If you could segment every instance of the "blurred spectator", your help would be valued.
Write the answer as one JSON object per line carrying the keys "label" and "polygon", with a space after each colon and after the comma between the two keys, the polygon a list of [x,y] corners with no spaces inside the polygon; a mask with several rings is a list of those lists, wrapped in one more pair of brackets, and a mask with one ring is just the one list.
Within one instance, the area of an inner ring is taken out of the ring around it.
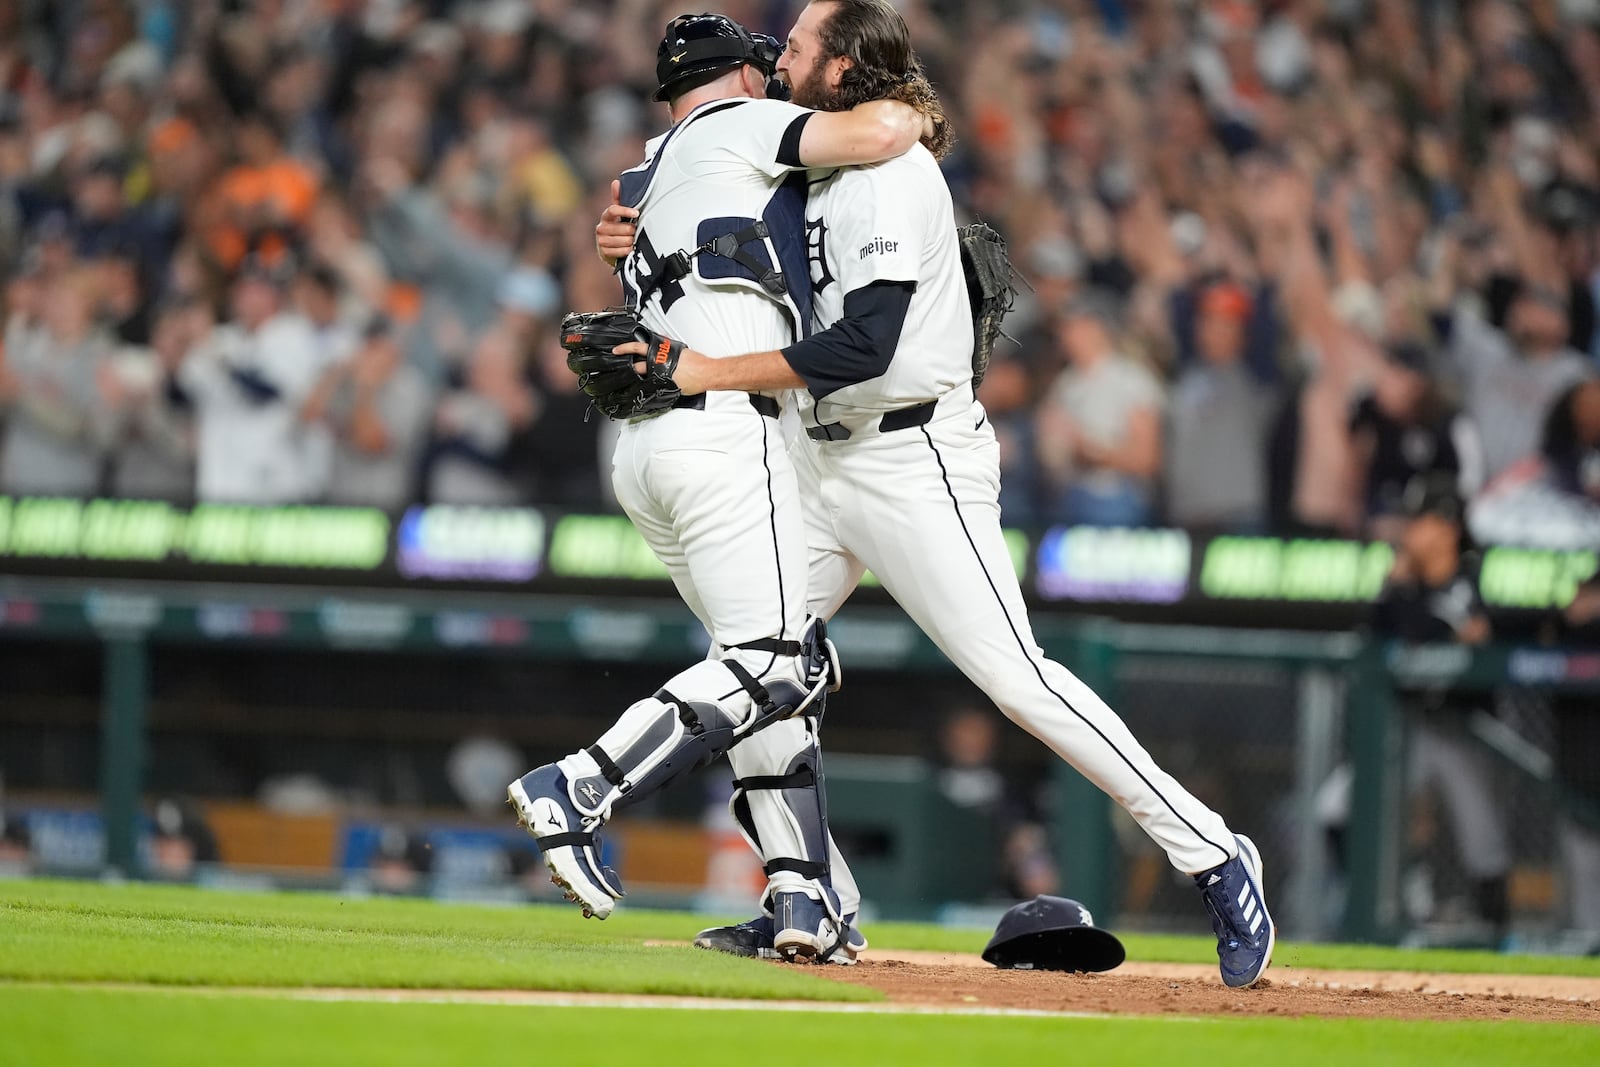
{"label": "blurred spectator", "polygon": [[526,764],[522,755],[517,749],[499,737],[477,734],[462,739],[452,746],[445,763],[446,776],[455,794],[468,809],[480,815],[496,814],[503,808],[506,786]]}
{"label": "blurred spectator", "polygon": [[34,860],[31,844],[31,835],[26,821],[16,814],[8,814],[0,808],[0,877],[25,876],[33,872]]}
{"label": "blurred spectator", "polygon": [[1600,380],[1587,379],[1566,390],[1552,405],[1545,420],[1540,450],[1551,482],[1562,491],[1600,506]]}
{"label": "blurred spectator", "polygon": [[1038,461],[1035,442],[1033,412],[1038,391],[1034,369],[1026,357],[1001,337],[977,394],[995,432],[1000,454],[1001,481],[999,501],[1004,522],[1013,526],[1033,526],[1039,523]]}
{"label": "blurred spectator", "polygon": [[[292,290],[293,307],[310,326],[315,340],[314,365],[319,377],[350,361],[361,341],[361,333],[348,306],[343,301],[342,284],[337,272],[326,264],[313,262],[295,275]],[[310,398],[302,409],[303,429],[302,454],[307,476],[307,500],[327,499],[334,471],[336,443],[332,427],[326,423],[326,404],[314,405]]]}
{"label": "blurred spectator", "polygon": [[382,827],[376,847],[368,862],[368,875],[373,889],[381,894],[410,895],[424,892],[427,887],[427,879],[432,867],[432,852],[426,841],[421,837],[396,824]]}
{"label": "blurred spectator", "polygon": [[196,301],[183,301],[161,309],[156,318],[150,348],[122,348],[112,361],[111,372],[99,379],[102,401],[118,422],[110,478],[110,490],[115,496],[189,502],[195,497],[195,431],[193,407],[176,383],[187,352],[214,328],[209,311]]}
{"label": "blurred spectator", "polygon": [[[1486,749],[1468,733],[1468,717],[1479,713],[1476,694],[1461,691],[1452,678],[1439,685],[1400,694],[1411,720],[1408,786],[1414,796],[1427,790],[1441,800],[1461,866],[1471,880],[1475,912],[1490,928],[1492,945],[1503,941],[1509,921],[1508,882],[1512,857],[1506,815],[1498,803]],[[1478,588],[1478,557],[1463,551],[1462,509],[1452,475],[1439,474],[1417,478],[1406,490],[1407,519],[1396,549],[1395,562],[1374,610],[1373,629],[1378,636],[1407,643],[1446,642],[1479,645],[1490,639],[1490,626]]]}
{"label": "blurred spectator", "polygon": [[142,346],[150,344],[154,303],[148,296],[140,264],[126,245],[105,250],[94,263],[101,298],[97,309],[100,319],[117,340],[127,345]]}
{"label": "blurred spectator", "polygon": [[214,833],[199,809],[189,802],[166,797],[157,802],[153,815],[154,824],[150,856],[150,877],[163,881],[183,882],[193,880],[199,872],[200,865],[213,864],[221,860]]}
{"label": "blurred spectator", "polygon": [[[1584,939],[1579,948],[1591,955],[1600,953],[1600,762],[1593,757],[1600,748],[1600,718],[1595,717],[1592,699],[1587,694],[1571,693],[1552,697],[1555,726],[1553,751],[1557,793],[1562,809],[1559,830],[1568,924]],[[1592,578],[1580,585],[1571,604],[1554,618],[1551,637],[1567,645],[1590,649],[1600,648],[1600,578]]]}
{"label": "blurred spectator", "polygon": [[603,492],[601,456],[610,452],[601,438],[604,420],[589,415],[589,398],[578,389],[577,379],[566,366],[566,353],[554,335],[542,338],[535,351],[534,384],[538,393],[537,413],[523,441],[533,499],[559,507],[592,511],[601,510],[609,499]]}
{"label": "blurred spectator", "polygon": [[137,274],[154,270],[169,251],[140,216],[131,211],[124,192],[128,166],[124,159],[107,155],[88,160],[71,178],[71,225],[76,255],[89,260],[115,254],[130,260]]}
{"label": "blurred spectator", "polygon": [[1451,306],[1455,289],[1450,279],[1457,258],[1457,241],[1449,237],[1442,241],[1441,260],[1434,286],[1435,327],[1446,344],[1461,383],[1465,409],[1476,427],[1482,445],[1485,478],[1491,480],[1515,463],[1538,453],[1541,421],[1557,396],[1578,381],[1593,374],[1592,361],[1567,346],[1569,305],[1565,295],[1536,280],[1520,283],[1508,307],[1505,330],[1497,329],[1468,307]]}
{"label": "blurred spectator", "polygon": [[179,384],[195,406],[198,431],[198,497],[204,501],[235,503],[287,503],[308,501],[318,489],[320,480],[299,412],[319,373],[316,340],[308,321],[287,307],[288,263],[273,264],[253,257],[244,263],[230,290],[231,318],[204,338],[188,356],[179,373]]}
{"label": "blurred spectator", "polygon": [[1600,542],[1600,381],[1586,379],[1570,387],[1557,398],[1544,419],[1540,454],[1513,465],[1496,478],[1473,503],[1468,515],[1474,535],[1483,540],[1554,549],[1591,550]]}
{"label": "blurred spectator", "polygon": [[427,498],[430,502],[471,505],[505,505],[517,502],[522,497],[512,475],[512,464],[523,436],[537,414],[539,399],[526,381],[517,342],[505,329],[493,329],[482,335],[473,354],[464,387],[444,395],[435,415],[434,440],[427,465]]}
{"label": "blurred spectator", "polygon": [[1038,453],[1046,475],[1050,517],[1058,521],[1100,526],[1140,526],[1153,518],[1154,482],[1162,464],[1161,415],[1164,404],[1161,384],[1146,370],[1117,350],[1117,310],[1109,295],[1093,292],[1073,301],[1060,320],[1059,343],[1069,365],[1054,382],[1038,418]]}
{"label": "blurred spectator", "polygon": [[1249,295],[1238,285],[1221,281],[1206,289],[1199,299],[1196,334],[1199,360],[1182,370],[1174,387],[1169,412],[1166,475],[1166,519],[1180,525],[1236,532],[1261,532],[1267,523],[1266,442],[1275,407],[1270,389],[1260,383],[1245,364],[1245,328],[1252,309]]}
{"label": "blurred spectator", "polygon": [[340,317],[350,319],[380,311],[398,315],[415,311],[405,306],[414,293],[402,288],[393,288],[383,258],[365,237],[361,224],[344,199],[326,191],[313,210],[308,233],[308,252],[315,262],[326,265],[336,279],[341,298]]}
{"label": "blurred spectator", "polygon": [[320,370],[348,360],[361,342],[361,334],[343,300],[343,283],[336,270],[326,264],[314,262],[295,276],[293,287],[293,301],[295,309],[309,324],[315,336],[316,360]]}
{"label": "blurred spectator", "polygon": [[6,409],[4,444],[0,456],[0,487],[7,493],[91,496],[99,490],[107,429],[96,380],[108,371],[111,340],[95,326],[93,315],[98,295],[95,276],[87,270],[75,269],[49,278],[33,275],[14,279],[8,290],[8,315],[3,360],[0,364],[0,402]]}
{"label": "blurred spectator", "polygon": [[204,234],[208,253],[224,272],[236,269],[248,253],[269,264],[282,264],[298,242],[299,234],[308,221],[317,196],[318,178],[309,167],[287,155],[279,120],[265,110],[251,110],[238,117],[232,131],[239,163],[224,173],[214,189],[215,204],[210,205],[213,221]]}
{"label": "blurred spectator", "polygon": [[1386,352],[1387,361],[1370,388],[1356,403],[1351,419],[1351,430],[1363,466],[1368,537],[1391,541],[1405,523],[1403,494],[1412,481],[1431,472],[1455,477],[1458,490],[1473,482],[1473,475],[1462,472],[1474,458],[1476,438],[1464,417],[1452,412],[1431,373],[1426,353],[1416,345],[1401,345]]}
{"label": "blurred spectator", "polygon": [[[1407,478],[1455,463],[1468,495],[1536,453],[1542,414],[1600,358],[1600,23],[1584,4],[1253,4],[1211,0],[1195,4],[909,5],[913,39],[962,137],[946,167],[958,216],[984,218],[1002,230],[1034,292],[1021,298],[981,395],[1001,445],[1006,521],[1182,522],[1258,526],[1254,463],[1224,464],[1199,457],[1248,450],[1263,423],[1268,518],[1282,530],[1321,535],[1385,534]],[[575,479],[554,479],[568,394],[539,353],[555,312],[616,302],[616,280],[592,253],[593,226],[611,179],[667,121],[649,101],[662,13],[649,5],[474,3],[140,5],[100,0],[82,5],[0,4],[0,272],[55,280],[92,266],[98,323],[124,345],[151,346],[162,307],[194,299],[220,307],[239,263],[326,263],[298,292],[331,360],[352,341],[345,323],[390,315],[410,363],[445,399],[442,444],[482,453],[447,478],[489,476],[472,498],[522,501],[577,491]],[[1111,296],[1105,363],[1070,355],[1059,313],[1088,292]],[[301,428],[304,489],[269,496],[314,499],[327,479],[314,425]],[[17,392],[39,355],[9,350],[0,393]],[[782,35],[798,4],[732,13]],[[483,435],[458,416],[488,395],[496,398]],[[486,372],[509,345],[516,374]],[[1068,416],[1065,398],[1113,402]],[[330,276],[338,277],[338,313],[326,316]],[[5,400],[58,412],[59,398]],[[7,330],[18,341],[29,334],[26,313]]]}
{"label": "blurred spectator", "polygon": [[1263,252],[1264,268],[1278,272],[1282,280],[1282,298],[1298,367],[1297,392],[1283,405],[1275,431],[1268,468],[1279,525],[1303,536],[1353,536],[1361,526],[1360,470],[1350,427],[1350,406],[1376,354],[1369,337],[1352,320],[1360,321],[1367,291],[1364,259],[1348,224],[1347,200],[1325,215],[1341,255],[1334,267],[1340,277],[1333,278],[1318,249],[1313,182],[1294,168],[1269,167],[1251,177],[1248,191],[1253,200],[1252,225]]}
{"label": "blurred spectator", "polygon": [[380,317],[372,323],[350,357],[326,369],[300,411],[303,421],[325,425],[332,435],[331,471],[326,496],[332,503],[372,506],[398,513],[416,496],[415,482],[426,439],[432,400],[431,391],[420,372],[404,362],[400,339],[390,321]]}
{"label": "blurred spectator", "polygon": [[[408,356],[436,381],[467,361],[470,340],[493,321],[496,312],[495,299],[501,279],[511,266],[511,250],[501,241],[489,213],[491,191],[482,175],[460,171],[447,199],[415,182],[404,161],[377,155],[363,162],[362,180],[369,197],[367,219],[371,240],[383,255],[395,277],[420,287],[422,295]],[[391,116],[396,124],[403,124],[402,138],[419,138],[424,112],[403,108]]]}
{"label": "blurred spectator", "polygon": [[947,800],[958,807],[983,812],[989,819],[996,848],[996,891],[1008,898],[1024,899],[1058,890],[1059,877],[1050,849],[1044,819],[1034,798],[997,764],[998,730],[993,713],[974,706],[960,706],[945,715],[939,731],[940,761],[936,784]]}

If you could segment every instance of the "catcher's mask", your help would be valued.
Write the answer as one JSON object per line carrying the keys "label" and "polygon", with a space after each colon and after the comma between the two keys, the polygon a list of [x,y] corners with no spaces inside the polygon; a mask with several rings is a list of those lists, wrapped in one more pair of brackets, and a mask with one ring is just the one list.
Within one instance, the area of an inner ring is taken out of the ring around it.
{"label": "catcher's mask", "polygon": [[680,15],[669,23],[657,50],[656,73],[659,85],[652,98],[657,101],[666,101],[676,90],[692,88],[691,80],[704,81],[703,75],[748,64],[762,72],[767,78],[766,93],[769,99],[787,100],[790,93],[786,84],[776,76],[776,65],[784,47],[775,37],[751,32],[725,15],[707,13],[695,15]]}
{"label": "catcher's mask", "polygon": [[984,960],[1003,969],[1032,969],[1094,972],[1110,970],[1120,965],[1126,957],[1124,947],[1113,934],[1094,926],[1092,916],[1081,903],[1067,898],[1041,894],[1033,899],[1013,906],[1002,917],[993,936],[981,955]]}

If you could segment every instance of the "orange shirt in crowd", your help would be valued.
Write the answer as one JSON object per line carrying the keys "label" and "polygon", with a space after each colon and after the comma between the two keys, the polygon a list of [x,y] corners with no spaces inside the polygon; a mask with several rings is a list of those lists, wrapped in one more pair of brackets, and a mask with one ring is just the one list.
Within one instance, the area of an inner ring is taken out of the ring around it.
{"label": "orange shirt in crowd", "polygon": [[206,235],[207,246],[220,265],[231,271],[249,251],[257,251],[270,261],[285,251],[280,238],[270,237],[258,248],[252,249],[250,242],[253,233],[263,228],[286,225],[298,229],[305,225],[318,194],[318,180],[312,169],[285,155],[262,165],[240,164],[223,173],[215,188],[218,212]]}

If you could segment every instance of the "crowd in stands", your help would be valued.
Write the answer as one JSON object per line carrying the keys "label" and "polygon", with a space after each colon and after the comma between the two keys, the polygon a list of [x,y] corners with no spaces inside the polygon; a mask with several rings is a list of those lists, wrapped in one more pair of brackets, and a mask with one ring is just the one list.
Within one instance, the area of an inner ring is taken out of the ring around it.
{"label": "crowd in stands", "polygon": [[[958,148],[945,165],[960,215],[999,227],[1028,283],[980,394],[1001,438],[1008,525],[1173,523],[1208,530],[1387,536],[1403,511],[1403,487],[1419,473],[1452,472],[1480,534],[1600,544],[1600,4],[1590,0],[1163,0],[904,0],[899,6],[957,128]],[[606,507],[604,419],[589,418],[555,339],[560,313],[615,303],[617,284],[593,251],[593,229],[615,174],[636,162],[668,116],[650,97],[660,30],[682,5],[622,0],[259,0],[0,0],[0,275],[5,281],[4,355],[0,359],[0,493],[155,496],[182,500],[357,503],[395,509],[413,501]],[[799,3],[732,0],[719,7],[752,27],[784,35]]]}

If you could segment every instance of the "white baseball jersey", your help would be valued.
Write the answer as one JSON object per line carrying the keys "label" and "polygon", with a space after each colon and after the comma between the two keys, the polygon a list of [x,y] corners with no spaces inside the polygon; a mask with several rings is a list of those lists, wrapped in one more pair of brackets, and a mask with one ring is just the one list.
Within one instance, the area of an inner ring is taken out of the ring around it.
{"label": "white baseball jersey", "polygon": [[[818,333],[837,322],[849,294],[878,281],[915,283],[897,347],[886,367],[866,361],[874,376],[842,385],[853,371],[813,375],[830,389],[820,400],[802,401],[803,422],[812,432],[793,448],[807,520],[811,612],[831,617],[869,568],[944,654],[1010,718],[1034,734],[1128,810],[1180,870],[1194,874],[1221,865],[1239,852],[1225,821],[1159,768],[1112,709],[1067,669],[1046,656],[1035,640],[1000,522],[998,445],[971,387],[972,325],[949,192],[931,156],[918,147],[901,159],[874,167],[840,171],[818,189],[807,210],[813,277]],[[854,886],[836,859],[835,886]],[[817,437],[831,423],[850,432]]]}
{"label": "white baseball jersey", "polygon": [[900,338],[899,352],[884,375],[833,391],[819,400],[802,393],[802,419],[807,425],[820,422],[856,427],[885,412],[939,398],[970,380],[973,328],[953,221],[953,208],[948,188],[933,156],[919,143],[904,155],[879,164],[838,170],[812,188],[806,215],[815,318],[819,327],[835,323],[843,316],[845,295],[878,282],[898,282],[916,285]]}
{"label": "white baseball jersey", "polygon": [[[628,304],[637,308],[647,326],[712,357],[781,348],[809,329],[810,297],[804,245],[801,239],[806,195],[806,174],[798,169],[798,131],[810,111],[775,100],[727,99],[703,104],[647,145],[645,162],[621,176],[621,202],[641,210],[633,252],[624,260],[620,271]],[[748,232],[759,222],[766,223],[767,237],[749,236],[739,248],[749,263],[706,252],[694,257],[689,274],[659,283],[640,300],[641,292],[676,252],[690,253],[717,237]],[[763,288],[755,270],[771,270],[776,277],[772,292]],[[760,299],[731,299],[753,291]]]}

